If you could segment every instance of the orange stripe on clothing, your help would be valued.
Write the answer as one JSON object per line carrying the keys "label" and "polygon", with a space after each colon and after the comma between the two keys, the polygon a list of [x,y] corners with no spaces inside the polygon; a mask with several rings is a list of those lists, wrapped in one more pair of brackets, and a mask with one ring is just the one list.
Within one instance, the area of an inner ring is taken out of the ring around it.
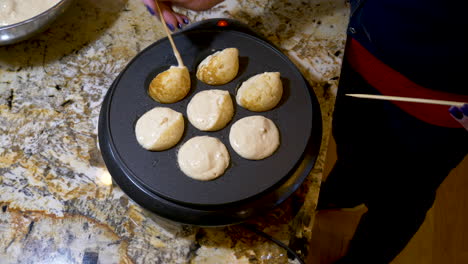
{"label": "orange stripe on clothing", "polygon": [[[468,96],[461,95],[432,90],[421,86],[413,82],[400,73],[388,66],[378,59],[367,50],[355,39],[351,39],[347,44],[346,55],[348,61],[354,70],[360,74],[367,82],[384,95],[409,97],[430,99],[454,101],[468,102]],[[462,126],[449,114],[447,106],[391,101],[405,112],[427,123],[439,126],[453,128],[461,128]]]}

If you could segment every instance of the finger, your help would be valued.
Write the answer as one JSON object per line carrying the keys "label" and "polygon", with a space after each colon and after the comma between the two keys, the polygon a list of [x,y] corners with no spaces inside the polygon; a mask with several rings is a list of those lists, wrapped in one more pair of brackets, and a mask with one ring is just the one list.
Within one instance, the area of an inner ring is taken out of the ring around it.
{"label": "finger", "polygon": [[[167,11],[172,12],[177,21],[177,23],[172,24],[177,27],[181,28],[183,24],[189,24],[189,18],[184,15],[174,12],[171,5],[170,1],[158,1],[159,4],[162,9],[169,10]],[[156,6],[154,0],[142,0],[148,10],[149,13],[159,18],[159,14],[157,11]],[[168,17],[164,17],[166,21],[171,19],[169,16]]]}
{"label": "finger", "polygon": [[461,108],[460,106],[460,109],[463,113],[465,117],[468,117],[468,104],[464,104]]}
{"label": "finger", "polygon": [[[181,18],[182,15],[174,11],[172,7],[172,3],[168,1],[163,1],[165,2],[157,2],[160,4],[161,10],[171,14],[175,20],[174,19],[174,23],[170,23],[181,30],[184,23],[182,16]],[[163,11],[163,15],[166,20],[166,15]]]}
{"label": "finger", "polygon": [[181,15],[182,19],[184,23],[185,24],[189,24],[190,22],[189,18],[187,16],[183,15]]}
{"label": "finger", "polygon": [[173,11],[171,6],[169,4],[171,3],[165,2],[158,2],[158,4],[161,10],[162,15],[166,24],[171,31],[174,31],[179,24],[179,21],[178,21],[174,11]]}
{"label": "finger", "polygon": [[146,7],[148,11],[151,15],[159,17],[158,13],[157,15],[157,10],[155,5],[154,0],[142,0],[142,1]]}
{"label": "finger", "polygon": [[450,115],[458,122],[468,131],[468,104],[465,104],[461,107],[457,107],[453,106],[449,108]]}
{"label": "finger", "polygon": [[449,108],[449,112],[453,118],[454,117],[457,120],[459,120],[463,118],[463,113],[460,108],[456,107],[457,106],[452,106]]}
{"label": "finger", "polygon": [[209,9],[214,6],[221,2],[225,1],[223,0],[199,0],[195,1],[189,0],[157,0],[160,1],[169,1],[173,4],[177,6],[189,9],[196,11],[203,11]]}
{"label": "finger", "polygon": [[[161,10],[161,12],[168,28],[172,31],[174,31],[176,27],[179,23],[169,2],[158,2],[158,5]],[[154,1],[155,0],[142,0],[146,7],[148,11],[151,15],[156,16],[160,21],[159,13],[156,5]]]}
{"label": "finger", "polygon": [[177,25],[180,30],[182,28],[184,24],[188,24],[189,22],[188,18],[186,16],[179,13],[173,12],[173,13],[177,20],[178,24],[179,25]]}

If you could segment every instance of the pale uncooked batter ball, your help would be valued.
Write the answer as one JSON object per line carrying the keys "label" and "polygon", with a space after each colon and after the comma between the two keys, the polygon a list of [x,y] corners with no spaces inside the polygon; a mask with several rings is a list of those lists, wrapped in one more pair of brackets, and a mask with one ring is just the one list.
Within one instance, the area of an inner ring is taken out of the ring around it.
{"label": "pale uncooked batter ball", "polygon": [[235,78],[238,72],[239,66],[239,60],[238,58],[239,52],[237,48],[228,48],[217,52],[205,58],[198,66],[196,75],[199,80],[207,84],[212,85],[221,85],[225,84],[229,82]]}
{"label": "pale uncooked batter ball", "polygon": [[279,72],[266,72],[261,74],[258,74],[250,78],[241,85],[237,92],[236,99],[237,103],[241,106],[249,110],[258,112],[271,110],[273,108],[278,104],[281,99],[283,92],[283,88]]}
{"label": "pale uncooked batter ball", "polygon": [[161,103],[173,103],[177,102],[181,100],[187,95],[190,90],[191,83],[188,69],[184,66],[171,66],[169,69],[159,74],[154,78],[150,84],[148,92],[151,97],[155,100]]}
{"label": "pale uncooked batter ball", "polygon": [[155,107],[139,118],[135,127],[135,132],[138,143],[145,149],[153,151],[160,151],[168,149],[177,144],[181,138],[184,131],[184,119],[182,114],[169,108],[163,107]]}
{"label": "pale uncooked batter ball", "polygon": [[189,140],[183,144],[178,153],[178,163],[181,170],[188,176],[194,179],[206,181],[215,179],[224,173],[230,162],[230,157],[227,149],[223,143],[216,138],[207,136],[198,136]]}
{"label": "pale uncooked batter ball", "polygon": [[201,131],[215,131],[224,128],[228,122],[232,119],[234,112],[233,103],[229,92],[222,90],[206,90],[198,93],[192,98],[187,108],[187,113],[190,123]]}
{"label": "pale uncooked batter ball", "polygon": [[243,158],[253,160],[260,160],[272,155],[280,145],[280,137],[279,132],[274,122],[269,119],[262,116],[250,116],[241,119],[232,125],[229,136],[230,143],[233,149]]}

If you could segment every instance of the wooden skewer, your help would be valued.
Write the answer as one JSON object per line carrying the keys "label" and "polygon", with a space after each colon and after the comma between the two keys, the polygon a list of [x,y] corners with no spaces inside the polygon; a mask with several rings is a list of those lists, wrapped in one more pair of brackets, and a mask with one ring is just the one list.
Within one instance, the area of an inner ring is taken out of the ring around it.
{"label": "wooden skewer", "polygon": [[468,104],[467,102],[457,102],[453,101],[437,100],[431,99],[413,98],[409,97],[389,96],[380,95],[360,94],[346,94],[346,96],[348,96],[360,98],[373,99],[381,100],[400,101],[417,103],[434,104],[440,105],[455,106],[460,107],[464,105],[464,104]]}
{"label": "wooden skewer", "polygon": [[154,1],[154,2],[156,6],[157,7],[161,22],[162,23],[173,50],[174,56],[176,57],[178,64],[179,67],[184,67],[184,64],[179,52],[178,51],[176,46],[171,35],[171,34],[168,29],[166,23],[164,19],[160,8],[157,0]]}

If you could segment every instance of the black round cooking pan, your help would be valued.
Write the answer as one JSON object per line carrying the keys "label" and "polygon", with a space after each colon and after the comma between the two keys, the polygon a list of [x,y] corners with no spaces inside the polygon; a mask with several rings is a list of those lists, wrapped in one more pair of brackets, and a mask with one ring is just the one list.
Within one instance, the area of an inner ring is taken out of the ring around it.
{"label": "black round cooking pan", "polygon": [[[99,141],[104,160],[115,182],[136,202],[162,216],[178,222],[208,226],[229,224],[242,221],[257,212],[270,209],[281,202],[299,186],[313,167],[320,145],[322,131],[320,109],[313,91],[293,63],[276,48],[237,22],[228,19],[228,27],[219,27],[216,20],[210,20],[173,35],[174,40],[191,75],[192,87],[188,96],[181,101],[173,104],[161,104],[153,100],[147,93],[148,85],[156,75],[177,63],[167,38],[158,41],[141,52],[131,61],[109,89],[102,106],[99,123]],[[191,125],[186,117],[186,107],[191,98],[200,91],[211,89],[220,89],[229,91],[234,103],[236,90],[243,81],[256,74],[271,71],[280,71],[284,89],[283,97],[278,106],[270,111],[258,113],[249,111],[235,104],[235,116],[225,129],[214,132],[202,132]],[[184,175],[177,165],[177,152],[181,145],[192,137],[201,135],[213,136],[221,140],[229,150],[231,163],[223,176],[211,181],[198,181]],[[229,133],[231,125],[241,118],[253,115],[262,115],[274,121],[280,131],[281,145],[273,155],[263,160],[257,161],[243,159],[234,152],[229,142]],[[156,106],[165,106],[182,113],[185,119],[185,132],[179,144],[169,150],[158,152],[147,151],[138,144],[134,131],[136,121],[145,113]],[[208,55],[228,47],[235,47],[239,50],[240,68],[237,77],[228,84],[220,86],[211,86],[198,81],[195,75],[198,64]]]}

